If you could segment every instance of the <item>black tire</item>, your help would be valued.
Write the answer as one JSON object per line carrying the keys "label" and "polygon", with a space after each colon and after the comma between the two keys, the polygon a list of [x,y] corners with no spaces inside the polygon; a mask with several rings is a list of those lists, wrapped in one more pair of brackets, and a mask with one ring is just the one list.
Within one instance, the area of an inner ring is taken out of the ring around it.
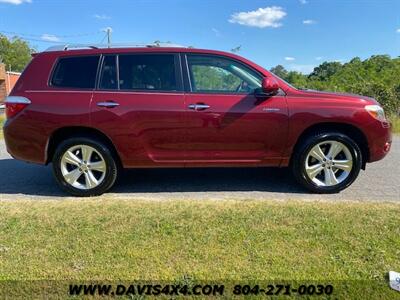
{"label": "black tire", "polygon": [[[116,160],[109,148],[102,142],[96,139],[88,137],[72,137],[65,140],[58,145],[55,151],[52,161],[53,169],[53,173],[59,186],[66,192],[74,196],[83,197],[97,196],[102,194],[112,187],[117,179],[118,171]],[[61,161],[64,154],[69,148],[79,145],[85,145],[94,148],[103,158],[106,166],[104,179],[102,180],[100,184],[93,188],[87,189],[82,189],[74,187],[66,181],[62,173],[61,166]]]}
{"label": "black tire", "polygon": [[[359,146],[351,138],[344,134],[339,132],[330,131],[328,132],[317,132],[306,137],[296,148],[291,161],[291,166],[294,176],[299,183],[307,189],[315,193],[337,193],[351,185],[357,177],[360,171],[362,164],[362,155]],[[314,146],[325,141],[338,141],[346,146],[350,152],[353,162],[352,168],[346,179],[336,185],[330,186],[320,186],[313,182],[306,173],[306,160],[308,154]]]}

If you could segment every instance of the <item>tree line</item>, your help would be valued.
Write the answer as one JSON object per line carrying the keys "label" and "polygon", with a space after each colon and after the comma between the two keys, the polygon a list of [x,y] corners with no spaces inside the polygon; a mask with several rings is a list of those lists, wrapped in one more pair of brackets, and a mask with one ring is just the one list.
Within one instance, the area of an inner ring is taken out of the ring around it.
{"label": "tree line", "polygon": [[288,71],[281,65],[274,67],[270,71],[296,87],[303,89],[310,89],[339,92],[345,92],[363,95],[375,98],[385,109],[388,113],[395,114],[400,114],[400,57],[392,58],[388,55],[374,55],[367,59],[361,60],[358,56],[348,62],[343,64],[339,62],[325,62],[314,68],[313,72],[307,75],[294,71]]}

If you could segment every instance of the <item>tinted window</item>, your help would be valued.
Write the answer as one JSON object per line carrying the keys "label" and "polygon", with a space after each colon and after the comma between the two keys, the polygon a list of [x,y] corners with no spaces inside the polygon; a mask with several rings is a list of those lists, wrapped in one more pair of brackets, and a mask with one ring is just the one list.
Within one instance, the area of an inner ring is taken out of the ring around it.
{"label": "tinted window", "polygon": [[228,92],[231,93],[250,93],[254,91],[254,89],[261,87],[262,76],[255,71],[233,60],[216,56],[198,55],[188,55],[188,62],[191,81],[193,91],[197,92],[220,93]]}
{"label": "tinted window", "polygon": [[89,56],[87,57],[75,57],[61,58],[58,63],[53,74],[53,77],[51,81],[52,86],[60,87],[83,88],[94,88],[95,84],[96,75],[99,58],[99,56]]}
{"label": "tinted window", "polygon": [[149,54],[147,55],[119,55],[119,85],[121,90],[149,90],[172,91],[177,91],[177,83],[175,69],[174,55],[155,55]]}
{"label": "tinted window", "polygon": [[106,56],[103,61],[102,74],[101,72],[100,87],[102,89],[118,89],[117,80],[116,58],[116,56]]}

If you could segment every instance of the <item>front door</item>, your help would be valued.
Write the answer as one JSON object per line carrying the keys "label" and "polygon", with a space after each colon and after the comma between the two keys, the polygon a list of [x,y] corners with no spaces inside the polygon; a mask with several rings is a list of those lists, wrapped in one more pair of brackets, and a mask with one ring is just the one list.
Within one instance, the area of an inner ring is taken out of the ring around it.
{"label": "front door", "polygon": [[221,56],[196,54],[187,54],[186,59],[189,81],[190,91],[185,94],[187,134],[186,161],[188,166],[194,166],[198,164],[225,165],[242,163],[248,165],[274,165],[279,164],[286,141],[288,126],[288,116],[286,100],[283,92],[275,96],[267,97],[256,96],[255,90],[261,87],[262,75],[251,68],[235,60]]}
{"label": "front door", "polygon": [[130,53],[131,54],[107,55],[103,57],[98,87],[94,93],[91,106],[91,121],[94,126],[110,137],[117,148],[125,167],[147,167],[155,165],[178,166],[184,166],[184,144],[185,140],[184,107],[184,94],[182,90],[182,82],[180,71],[179,55],[163,53],[140,54]]}

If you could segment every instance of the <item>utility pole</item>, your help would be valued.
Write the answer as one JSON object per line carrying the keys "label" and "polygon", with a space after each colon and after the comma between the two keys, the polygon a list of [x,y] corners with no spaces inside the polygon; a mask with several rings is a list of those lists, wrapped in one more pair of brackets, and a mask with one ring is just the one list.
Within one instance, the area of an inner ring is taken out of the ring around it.
{"label": "utility pole", "polygon": [[112,28],[110,27],[108,27],[103,30],[106,32],[107,36],[107,43],[109,49],[111,46],[111,40]]}

